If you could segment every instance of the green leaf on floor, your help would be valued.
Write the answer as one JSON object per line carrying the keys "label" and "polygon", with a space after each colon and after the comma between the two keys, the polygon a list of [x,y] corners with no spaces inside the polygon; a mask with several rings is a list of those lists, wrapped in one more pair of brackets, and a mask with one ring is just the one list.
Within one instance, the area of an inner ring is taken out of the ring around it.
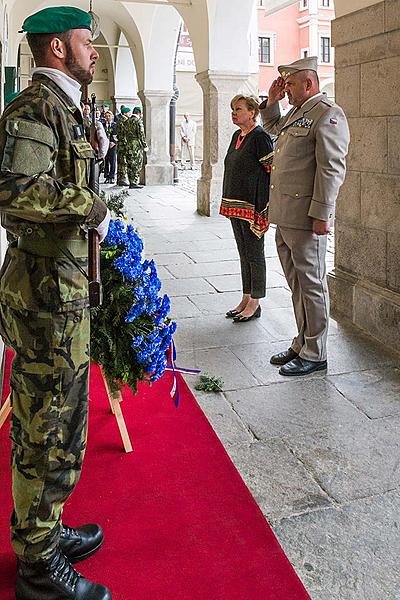
{"label": "green leaf on floor", "polygon": [[200,375],[199,382],[195,385],[195,389],[199,391],[212,392],[216,393],[223,391],[224,382],[221,378],[213,376],[207,373]]}

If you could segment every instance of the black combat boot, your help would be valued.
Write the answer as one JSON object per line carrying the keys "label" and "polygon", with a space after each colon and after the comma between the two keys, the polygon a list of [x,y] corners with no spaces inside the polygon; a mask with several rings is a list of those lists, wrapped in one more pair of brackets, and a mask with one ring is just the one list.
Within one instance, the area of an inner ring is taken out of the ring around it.
{"label": "black combat boot", "polygon": [[113,600],[110,591],[102,585],[93,583],[85,578],[76,571],[68,560],[60,551],[56,550],[48,560],[32,563],[18,562],[16,585],[16,600]]}
{"label": "black combat boot", "polygon": [[66,525],[63,525],[60,538],[60,549],[72,564],[87,558],[96,552],[103,543],[104,537],[102,528],[96,524],[88,524],[75,529],[72,528]]}

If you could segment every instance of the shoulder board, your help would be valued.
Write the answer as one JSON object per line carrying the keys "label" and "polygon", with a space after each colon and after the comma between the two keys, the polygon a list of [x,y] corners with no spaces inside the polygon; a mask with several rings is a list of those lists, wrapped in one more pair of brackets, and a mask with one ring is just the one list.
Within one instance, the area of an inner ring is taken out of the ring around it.
{"label": "shoulder board", "polygon": [[321,97],[321,102],[330,107],[333,107],[335,104],[335,102],[329,99],[327,96],[323,95],[322,99]]}

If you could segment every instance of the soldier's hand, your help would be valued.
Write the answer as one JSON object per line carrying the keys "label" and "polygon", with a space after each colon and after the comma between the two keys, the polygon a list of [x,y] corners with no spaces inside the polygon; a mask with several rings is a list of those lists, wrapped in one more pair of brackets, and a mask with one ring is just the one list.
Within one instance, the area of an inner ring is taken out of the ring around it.
{"label": "soldier's hand", "polygon": [[285,97],[285,82],[282,77],[278,77],[277,79],[273,81],[270,87],[268,94],[268,100],[267,105],[269,106],[281,100]]}
{"label": "soldier's hand", "polygon": [[330,224],[328,221],[324,221],[317,219],[313,218],[313,232],[317,235],[326,235],[330,233]]}

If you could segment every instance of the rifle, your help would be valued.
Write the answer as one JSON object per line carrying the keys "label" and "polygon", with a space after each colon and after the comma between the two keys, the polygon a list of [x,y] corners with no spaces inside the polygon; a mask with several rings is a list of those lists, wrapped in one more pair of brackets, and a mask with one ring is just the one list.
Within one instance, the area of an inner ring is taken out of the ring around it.
{"label": "rifle", "polygon": [[[100,274],[100,250],[99,235],[95,229],[89,229],[88,263],[89,289],[89,304],[91,308],[99,306],[102,300],[102,294]],[[91,143],[96,155],[91,161],[90,167],[89,188],[98,196],[100,192],[99,177],[99,163],[97,155],[96,120],[96,97],[93,93],[91,96],[91,122],[90,131]]]}

